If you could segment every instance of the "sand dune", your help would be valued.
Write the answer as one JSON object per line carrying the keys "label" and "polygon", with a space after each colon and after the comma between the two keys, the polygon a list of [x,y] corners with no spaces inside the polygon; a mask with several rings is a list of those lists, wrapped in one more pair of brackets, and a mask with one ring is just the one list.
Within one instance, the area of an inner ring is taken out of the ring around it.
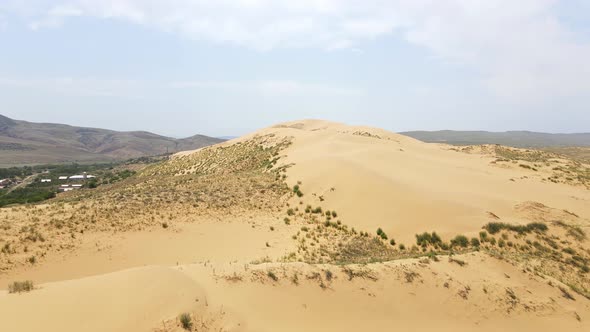
{"label": "sand dune", "polygon": [[197,305],[196,299],[204,300],[204,293],[193,280],[175,270],[162,267],[146,267],[82,279],[44,284],[36,290],[26,294],[12,295],[0,294],[0,310],[2,314],[2,330],[9,331],[131,331],[149,330],[163,320],[175,315],[179,312],[195,309]]}
{"label": "sand dune", "polygon": [[[590,243],[586,234],[590,229],[590,192],[585,181],[585,166],[557,156],[493,147],[480,147],[463,150],[440,144],[429,144],[382,130],[307,119],[278,125],[212,147],[179,153],[167,162],[142,171],[138,176],[86,196],[66,196],[41,208],[0,209],[0,220],[12,220],[11,227],[4,227],[2,236],[10,246],[0,256],[6,270],[0,274],[0,290],[15,280],[33,280],[37,286],[32,292],[15,294],[0,291],[0,331],[183,331],[177,315],[190,312],[194,331],[357,331],[361,330],[522,331],[584,331],[590,329],[590,281],[585,267],[590,260]],[[539,221],[548,229],[505,229],[480,235],[483,226],[492,221],[518,226]],[[417,246],[415,234],[427,231],[439,233],[443,242]],[[458,233],[482,242],[448,245]],[[44,233],[44,241],[30,241],[28,234]],[[388,235],[387,241],[374,236],[379,227]],[[25,261],[33,253],[40,260],[34,264]],[[322,207],[321,214],[306,208]],[[75,205],[84,203],[84,213]]]}

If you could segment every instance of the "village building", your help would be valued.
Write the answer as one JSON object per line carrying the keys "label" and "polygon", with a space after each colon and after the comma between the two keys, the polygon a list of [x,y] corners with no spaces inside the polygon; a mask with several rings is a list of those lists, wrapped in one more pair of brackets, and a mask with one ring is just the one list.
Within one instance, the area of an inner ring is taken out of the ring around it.
{"label": "village building", "polygon": [[41,183],[45,183],[52,182],[52,180],[50,179],[41,179]]}
{"label": "village building", "polygon": [[69,177],[70,180],[84,180],[88,179],[95,178],[95,176],[84,173],[83,175],[74,175]]}
{"label": "village building", "polygon": [[10,179],[0,179],[0,189],[2,189],[6,188],[13,183],[12,182]]}

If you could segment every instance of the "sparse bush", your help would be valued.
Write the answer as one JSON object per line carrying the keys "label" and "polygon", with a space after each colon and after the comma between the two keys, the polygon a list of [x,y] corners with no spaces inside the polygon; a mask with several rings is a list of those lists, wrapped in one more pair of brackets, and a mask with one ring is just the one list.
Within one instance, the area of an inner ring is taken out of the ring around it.
{"label": "sparse bush", "polygon": [[168,228],[169,226],[167,222],[164,222],[161,224],[164,229]]}
{"label": "sparse bush", "polygon": [[464,261],[459,259],[452,258],[454,257],[449,257],[449,262],[459,264],[457,265],[464,266],[468,264]]}
{"label": "sparse bush", "polygon": [[456,236],[451,241],[451,246],[455,246],[466,247],[469,245],[469,240],[466,236],[462,235],[458,235]]}
{"label": "sparse bush", "polygon": [[295,185],[293,189],[293,191],[298,197],[302,197],[303,195],[303,194],[300,189],[300,186],[299,185]]}
{"label": "sparse bush", "polygon": [[487,241],[488,239],[488,235],[486,231],[480,231],[479,234],[480,240],[482,243]]}
{"label": "sparse bush", "polygon": [[9,293],[14,293],[29,292],[34,289],[34,286],[32,281],[28,280],[20,282],[18,281],[12,282],[14,283],[9,284],[8,289]]}
{"label": "sparse bush", "polygon": [[417,245],[425,247],[426,246],[431,243],[432,238],[430,233],[426,232],[425,232],[421,234],[416,234],[416,239]]}
{"label": "sparse bush", "polygon": [[403,244],[399,244],[399,249],[403,251],[404,249],[405,251],[405,245]]}
{"label": "sparse bush", "polygon": [[390,245],[395,246],[396,244],[395,240],[394,239],[390,239]]}
{"label": "sparse bush", "polygon": [[380,239],[387,240],[388,237],[387,236],[385,232],[380,228],[378,228],[377,233],[378,236],[382,238]]}
{"label": "sparse bush", "polygon": [[287,211],[287,215],[290,216],[296,215],[295,214],[295,212],[293,208],[289,208]]}
{"label": "sparse bush", "polygon": [[272,271],[268,271],[267,274],[267,276],[271,279],[276,282],[277,281],[279,280],[278,276]]}
{"label": "sparse bush", "polygon": [[480,245],[480,241],[476,238],[475,237],[471,239],[471,246],[475,247],[479,247]]}
{"label": "sparse bush", "polygon": [[560,286],[558,287],[562,293],[562,296],[567,299],[570,300],[575,301],[575,298],[573,296],[566,288]]}
{"label": "sparse bush", "polygon": [[337,212],[336,211],[332,211],[332,217],[335,218],[337,217]]}
{"label": "sparse bush", "polygon": [[495,234],[503,230],[507,230],[515,232],[522,234],[529,233],[535,231],[545,232],[548,228],[544,223],[538,222],[533,222],[526,225],[513,225],[505,223],[499,222],[491,222],[482,227],[485,229],[491,234]]}
{"label": "sparse bush", "polygon": [[179,316],[179,320],[183,329],[191,331],[193,324],[192,319],[189,313],[183,313]]}
{"label": "sparse bush", "polygon": [[436,245],[440,245],[442,243],[442,239],[441,238],[436,232],[432,232],[431,237],[431,244]]}
{"label": "sparse bush", "polygon": [[416,240],[418,245],[424,247],[428,246],[430,244],[437,246],[439,246],[442,244],[442,240],[439,235],[435,232],[430,233],[426,232],[425,232],[421,234],[416,234]]}

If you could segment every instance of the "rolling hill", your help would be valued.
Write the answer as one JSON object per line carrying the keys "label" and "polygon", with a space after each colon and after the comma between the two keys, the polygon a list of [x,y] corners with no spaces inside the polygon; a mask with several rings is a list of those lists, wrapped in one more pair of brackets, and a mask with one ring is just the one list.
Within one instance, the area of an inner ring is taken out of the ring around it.
{"label": "rolling hill", "polygon": [[198,148],[222,142],[222,139],[199,135],[181,139],[176,139],[142,131],[124,132],[93,128],[77,127],[63,124],[37,123],[16,120],[0,115],[0,166],[74,162],[84,163],[116,161],[144,156],[160,154]]}
{"label": "rolling hill", "polygon": [[556,134],[524,131],[491,132],[485,131],[464,131],[443,130],[439,131],[415,131],[401,132],[402,135],[406,135],[425,142],[438,143],[444,143],[454,145],[498,144],[508,146],[526,148],[555,147],[590,147],[590,133]]}

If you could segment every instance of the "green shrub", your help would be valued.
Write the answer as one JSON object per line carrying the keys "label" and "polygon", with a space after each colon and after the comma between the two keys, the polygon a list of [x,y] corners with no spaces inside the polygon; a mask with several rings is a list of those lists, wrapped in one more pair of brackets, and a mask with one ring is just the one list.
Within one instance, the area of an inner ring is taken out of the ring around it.
{"label": "green shrub", "polygon": [[538,222],[533,222],[526,225],[513,225],[505,223],[499,222],[491,222],[483,226],[484,230],[485,229],[491,234],[495,234],[503,230],[507,230],[515,232],[522,234],[529,233],[535,231],[545,232],[549,228],[544,223]]}
{"label": "green shrub", "polygon": [[303,195],[303,194],[300,189],[300,186],[299,185],[295,185],[293,189],[293,191],[298,197],[302,197]]}
{"label": "green shrub", "polygon": [[296,215],[295,214],[295,212],[293,208],[289,208],[287,211],[287,215],[290,216]]}
{"label": "green shrub", "polygon": [[416,234],[416,239],[417,245],[424,247],[428,246],[430,244],[437,246],[439,246],[442,244],[442,240],[440,236],[435,232],[430,233],[426,232],[425,232],[421,234]]}
{"label": "green shrub", "polygon": [[395,246],[396,244],[395,240],[393,239],[390,240],[390,245]]}
{"label": "green shrub", "polygon": [[462,235],[458,235],[456,236],[451,241],[451,246],[455,246],[466,247],[469,245],[469,240],[466,236]]}
{"label": "green shrub", "polygon": [[8,289],[9,293],[14,293],[29,292],[34,289],[34,286],[32,281],[28,280],[24,281],[21,282],[17,281],[16,281],[8,285]]}
{"label": "green shrub", "polygon": [[426,246],[431,243],[432,238],[431,234],[427,232],[425,232],[421,234],[416,234],[416,239],[417,245],[425,247]]}
{"label": "green shrub", "polygon": [[475,247],[479,247],[480,245],[480,241],[476,238],[475,237],[471,239],[471,246]]}
{"label": "green shrub", "polygon": [[403,244],[399,244],[399,249],[403,251],[404,249],[405,251],[405,245]]}
{"label": "green shrub", "polygon": [[484,228],[491,234],[495,234],[502,230],[503,228],[504,223],[495,222],[491,222],[484,226]]}
{"label": "green shrub", "polygon": [[378,228],[377,231],[377,235],[382,238],[382,239],[387,240],[388,237],[387,236],[385,232],[380,228]]}
{"label": "green shrub", "polygon": [[336,211],[332,211],[332,217],[335,218],[337,217],[337,212]]}
{"label": "green shrub", "polygon": [[488,235],[486,231],[480,231],[479,233],[480,241],[482,242],[486,242],[488,238]]}
{"label": "green shrub", "polygon": [[435,245],[443,243],[441,238],[436,232],[432,232],[431,237],[431,244]]}
{"label": "green shrub", "polygon": [[322,214],[322,208],[318,206],[319,207],[317,207],[311,211],[315,214]]}
{"label": "green shrub", "polygon": [[180,322],[183,329],[187,330],[191,330],[193,325],[192,319],[189,313],[182,313],[179,317]]}

